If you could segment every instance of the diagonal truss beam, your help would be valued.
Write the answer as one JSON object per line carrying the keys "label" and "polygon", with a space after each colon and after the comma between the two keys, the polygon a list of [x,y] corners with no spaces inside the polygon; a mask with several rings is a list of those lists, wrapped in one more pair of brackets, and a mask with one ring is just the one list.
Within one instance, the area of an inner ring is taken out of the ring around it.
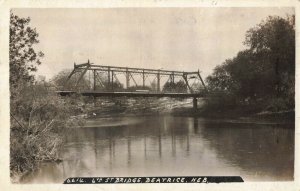
{"label": "diagonal truss beam", "polygon": [[189,84],[187,77],[187,74],[183,74],[183,76],[182,76],[187,86],[191,93],[193,93],[193,91]]}
{"label": "diagonal truss beam", "polygon": [[84,75],[88,70],[90,66],[88,65],[83,71],[80,76],[78,80],[77,79],[75,87],[78,87],[79,82],[80,82]]}
{"label": "diagonal truss beam", "polygon": [[131,73],[129,73],[129,74],[131,78],[135,84],[137,86],[138,86],[137,83]]}
{"label": "diagonal truss beam", "polygon": [[205,90],[206,92],[207,90],[207,88],[200,74],[200,73],[199,69],[197,74]]}

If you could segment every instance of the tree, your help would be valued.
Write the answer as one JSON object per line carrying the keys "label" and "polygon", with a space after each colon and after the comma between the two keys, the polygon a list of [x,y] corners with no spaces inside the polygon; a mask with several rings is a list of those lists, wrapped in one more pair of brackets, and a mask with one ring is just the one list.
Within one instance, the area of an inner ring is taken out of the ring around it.
{"label": "tree", "polygon": [[250,51],[254,54],[262,58],[265,63],[274,71],[268,71],[273,73],[274,77],[275,83],[275,90],[278,96],[283,96],[287,92],[293,91],[291,84],[294,88],[295,66],[295,17],[294,15],[286,18],[286,19],[279,17],[268,17],[266,21],[262,21],[259,25],[247,31],[246,38],[244,43],[250,47]]}
{"label": "tree", "polygon": [[154,79],[152,82],[151,80],[150,86],[150,90],[153,91],[157,91],[157,83]]}
{"label": "tree", "polygon": [[41,64],[41,58],[45,55],[40,51],[35,51],[33,46],[39,42],[38,37],[39,36],[34,27],[34,29],[29,26],[30,22],[30,18],[21,18],[11,12],[10,17],[10,25],[9,48],[9,54],[10,74],[10,78],[11,96],[15,96],[18,92],[18,86],[25,84],[23,83],[28,83],[33,82],[34,77],[31,73],[37,70],[37,66]]}
{"label": "tree", "polygon": [[[57,89],[62,90],[62,89],[67,90],[74,90],[79,76],[75,76],[77,75],[75,74],[74,73],[72,77],[68,79],[69,74],[70,76],[71,70],[67,69],[61,71],[51,79],[51,82]],[[90,86],[90,82],[89,81],[86,77],[87,76],[83,76],[83,77],[78,84],[78,87],[82,87],[86,89],[92,87],[88,87]]]}
{"label": "tree", "polygon": [[10,17],[10,25],[9,48],[9,54],[10,76],[10,98],[11,96],[10,105],[11,113],[17,116],[24,114],[22,108],[29,108],[22,103],[22,97],[23,91],[27,91],[24,89],[28,89],[28,86],[34,82],[34,78],[33,73],[37,70],[37,66],[41,64],[41,59],[44,55],[42,52],[34,50],[34,45],[39,42],[38,38],[38,34],[35,29],[34,29],[29,26],[30,22],[30,18],[21,18],[11,12]]}
{"label": "tree", "polygon": [[221,91],[225,94],[233,96],[240,101],[251,100],[264,100],[267,104],[266,100],[277,99],[286,99],[286,103],[291,107],[294,107],[295,72],[295,41],[294,16],[285,19],[278,17],[268,17],[266,21],[262,21],[259,25],[248,30],[246,34],[245,43],[248,47],[248,49],[239,52],[236,57],[226,60],[222,65],[215,67],[213,74],[207,77],[208,88],[212,91]]}
{"label": "tree", "polygon": [[[71,70],[67,69],[61,71],[51,79],[52,84],[58,89],[71,90],[75,90],[76,88],[75,86],[79,77],[74,74],[68,79],[68,77],[71,72]],[[112,86],[112,83],[108,83],[108,81],[105,77],[100,74],[99,75],[100,80],[101,78],[102,85],[99,84],[99,79],[96,79],[97,87],[96,85],[96,90],[111,90],[112,87],[114,91],[121,91],[124,89],[122,84],[118,81],[114,81]],[[93,88],[93,79],[89,79],[89,77],[86,73],[79,82],[77,88],[84,90],[91,89]]]}
{"label": "tree", "polygon": [[163,92],[171,92],[182,93],[186,93],[187,91],[187,87],[184,81],[181,80],[175,83],[173,82],[166,82],[163,87]]}
{"label": "tree", "polygon": [[118,81],[114,81],[112,84],[112,82],[108,83],[106,80],[104,83],[104,86],[106,90],[115,91],[120,91],[124,90],[123,84]]}
{"label": "tree", "polygon": [[37,83],[34,78],[33,74],[37,70],[37,66],[41,64],[40,60],[43,56],[43,52],[38,52],[34,49],[34,45],[38,43],[38,33],[29,26],[30,18],[21,18],[11,13],[10,18],[10,41],[9,45],[10,85],[10,112],[11,116],[10,131],[10,169],[12,181],[26,173],[36,169],[39,161],[50,160],[54,160],[58,159],[58,150],[63,140],[63,128],[79,124],[80,120],[75,117],[71,120],[70,116],[76,116],[78,108],[77,104],[72,104],[72,98],[61,99],[55,92],[50,92],[44,83]]}
{"label": "tree", "polygon": [[231,60],[226,60],[222,65],[218,66],[215,67],[212,75],[208,76],[206,79],[206,81],[208,85],[209,91],[216,91],[231,92],[233,91],[233,87],[234,83],[233,83],[231,75],[228,70],[228,65],[233,61]]}

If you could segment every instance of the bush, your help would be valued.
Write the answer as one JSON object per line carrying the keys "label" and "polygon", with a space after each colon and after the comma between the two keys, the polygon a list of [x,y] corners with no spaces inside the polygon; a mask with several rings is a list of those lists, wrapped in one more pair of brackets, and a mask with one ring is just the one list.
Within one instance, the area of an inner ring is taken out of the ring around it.
{"label": "bush", "polygon": [[265,111],[276,112],[281,111],[285,111],[290,109],[288,108],[290,108],[287,100],[282,98],[274,98],[269,100],[266,108]]}
{"label": "bush", "polygon": [[49,160],[53,161],[60,160],[58,154],[59,149],[63,142],[63,137],[65,128],[75,125],[80,125],[81,119],[75,117],[71,118],[72,115],[76,115],[83,110],[78,111],[76,102],[73,101],[73,98],[65,98],[63,99],[54,93],[50,93],[45,86],[39,84],[33,85],[33,84],[20,89],[20,95],[11,100],[11,131],[10,140],[11,144],[10,149],[10,162],[11,176],[13,181],[17,181],[25,173],[35,170],[39,162]]}

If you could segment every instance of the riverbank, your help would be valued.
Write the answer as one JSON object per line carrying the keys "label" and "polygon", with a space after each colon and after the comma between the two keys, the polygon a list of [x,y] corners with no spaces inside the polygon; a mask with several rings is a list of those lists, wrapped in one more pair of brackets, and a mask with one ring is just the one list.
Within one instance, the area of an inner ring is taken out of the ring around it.
{"label": "riverbank", "polygon": [[[21,96],[11,100],[11,113],[10,136],[10,175],[12,183],[19,183],[21,178],[26,175],[39,169],[40,163],[47,162],[58,162],[62,160],[58,155],[59,151],[63,145],[65,136],[64,132],[66,128],[81,124],[83,120],[82,118],[77,116],[85,112],[81,105],[76,101],[80,97],[68,98],[63,98],[59,97],[54,93],[49,91],[42,85],[37,84],[27,87],[23,87]],[[35,99],[28,99],[32,97]]]}
{"label": "riverbank", "polygon": [[272,112],[266,111],[260,112],[256,112],[244,110],[240,108],[223,110],[218,110],[210,111],[203,108],[194,109],[192,108],[177,108],[172,111],[171,115],[176,116],[197,117],[202,117],[212,119],[233,119],[246,122],[256,121],[272,123],[295,123],[295,111],[293,110],[284,111]]}
{"label": "riverbank", "polygon": [[146,116],[169,115],[187,117],[200,117],[210,119],[226,119],[244,121],[249,122],[254,121],[258,121],[274,123],[295,123],[295,114],[294,110],[282,111],[275,112],[265,111],[261,112],[258,108],[253,106],[227,107],[207,107],[204,100],[198,100],[198,109],[194,110],[192,103],[192,99],[188,99],[184,100],[176,99],[165,98],[157,99],[149,99],[141,98],[139,99],[130,99],[126,100],[122,99],[114,99],[113,101],[104,99],[98,99],[96,105],[89,105],[85,117],[90,119],[97,118],[106,118],[130,116]]}

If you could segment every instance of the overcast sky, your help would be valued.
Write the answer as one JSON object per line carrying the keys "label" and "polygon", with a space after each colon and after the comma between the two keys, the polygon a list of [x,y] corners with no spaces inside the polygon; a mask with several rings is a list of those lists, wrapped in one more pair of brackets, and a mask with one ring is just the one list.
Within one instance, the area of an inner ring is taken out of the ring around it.
{"label": "overcast sky", "polygon": [[186,71],[194,71],[199,69],[204,77],[210,74],[215,66],[221,64],[227,59],[235,56],[237,52],[246,48],[243,44],[246,31],[257,24],[270,15],[278,15],[284,17],[288,14],[294,14],[294,8],[121,8],[117,9],[13,9],[14,13],[22,17],[31,17],[31,27],[36,28],[39,34],[40,43],[36,48],[44,52],[45,56],[42,61],[42,65],[38,69],[38,75],[44,75],[49,79],[63,69],[73,68],[73,63],[84,63],[89,59],[92,63],[103,65],[137,67],[155,69],[164,69]]}

